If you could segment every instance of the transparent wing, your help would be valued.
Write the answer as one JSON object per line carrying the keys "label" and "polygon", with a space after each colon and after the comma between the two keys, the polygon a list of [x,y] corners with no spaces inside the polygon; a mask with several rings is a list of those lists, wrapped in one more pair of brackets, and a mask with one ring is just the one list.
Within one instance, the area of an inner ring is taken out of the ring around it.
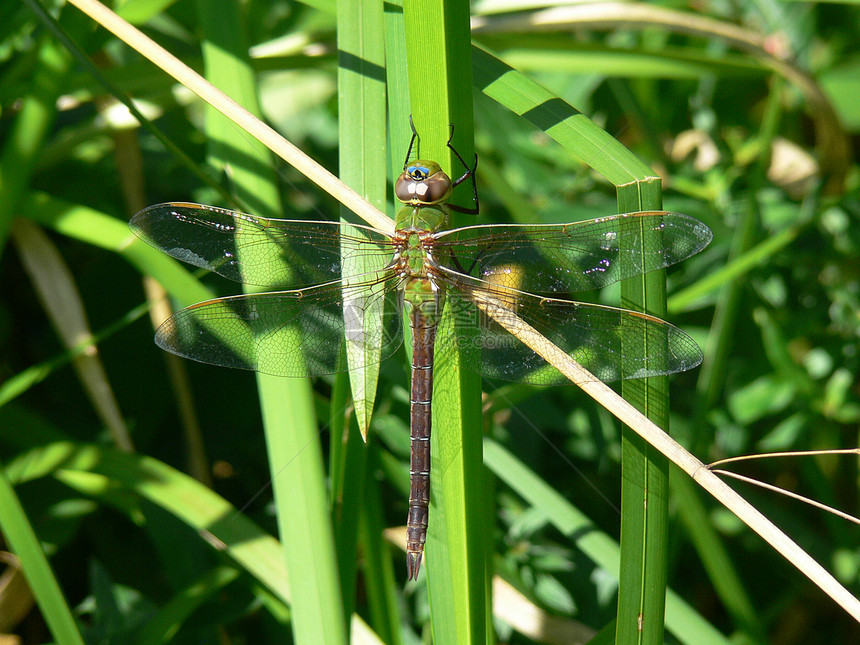
{"label": "transparent wing", "polygon": [[[402,342],[394,280],[346,287],[335,283],[300,290],[241,295],[205,301],[180,310],[159,327],[156,333],[156,343],[162,348],[177,355],[213,365],[253,370],[279,376],[297,377],[327,374],[348,370],[340,361],[343,344],[349,340],[358,359],[350,367],[354,369],[377,363],[394,353]],[[365,309],[380,304],[380,298],[385,302],[381,325],[368,328],[363,324]]]}
{"label": "transparent wing", "polygon": [[[576,360],[599,380],[609,381],[671,374],[693,368],[702,361],[702,352],[696,343],[685,333],[669,323],[655,317],[626,310],[565,300],[546,298],[502,288],[488,289],[480,281],[457,278],[455,288],[449,291],[446,306],[455,317],[455,325],[463,335],[456,340],[466,351],[466,366],[491,378],[548,385],[566,382],[565,377],[529,347],[478,308],[471,299],[474,294],[484,294],[483,300],[492,300],[502,307],[515,313],[552,343]],[[452,342],[452,338],[445,338],[442,342]]]}
{"label": "transparent wing", "polygon": [[496,225],[474,226],[440,232],[435,237],[434,251],[437,261],[453,269],[492,284],[532,293],[568,293],[601,288],[617,281],[672,265],[699,252],[712,240],[712,234],[709,228],[697,220],[682,214],[659,211],[633,213],[562,225]]}
{"label": "transparent wing", "polygon": [[181,261],[212,271],[237,282],[275,289],[291,288],[324,283],[340,278],[342,261],[360,255],[369,266],[380,270],[391,260],[393,249],[390,237],[370,227],[326,221],[277,220],[254,216],[212,206],[184,203],[167,203],[148,207],[135,215],[130,223],[133,232],[144,241]]}

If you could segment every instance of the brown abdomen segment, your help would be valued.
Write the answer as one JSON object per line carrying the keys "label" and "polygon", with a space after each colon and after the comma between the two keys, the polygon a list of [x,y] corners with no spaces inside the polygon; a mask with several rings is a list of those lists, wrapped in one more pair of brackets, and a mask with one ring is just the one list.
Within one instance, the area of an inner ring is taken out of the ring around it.
{"label": "brown abdomen segment", "polygon": [[427,532],[430,489],[430,453],[431,407],[433,376],[433,354],[436,332],[436,324],[423,314],[420,306],[414,306],[409,320],[413,336],[413,356],[412,360],[410,422],[411,429],[410,486],[409,512],[407,524],[407,566],[408,580],[416,579],[420,568]]}

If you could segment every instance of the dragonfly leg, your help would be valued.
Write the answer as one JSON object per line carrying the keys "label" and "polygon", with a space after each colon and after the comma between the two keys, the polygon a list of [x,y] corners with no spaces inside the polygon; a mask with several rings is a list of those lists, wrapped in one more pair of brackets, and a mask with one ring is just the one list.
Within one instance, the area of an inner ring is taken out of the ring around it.
{"label": "dragonfly leg", "polygon": [[460,162],[466,168],[466,172],[453,182],[452,186],[455,187],[470,177],[472,182],[474,207],[470,208],[462,207],[450,204],[446,205],[449,209],[466,214],[478,214],[479,210],[479,200],[475,174],[478,162],[478,157],[477,153],[475,154],[474,165],[470,168],[452,144],[453,136],[453,123],[450,127],[450,133],[447,145]]}
{"label": "dragonfly leg", "polygon": [[403,168],[405,172],[408,165],[414,143],[418,139],[420,145],[420,138],[415,127],[413,121],[411,113],[409,116],[409,121],[412,132],[412,136],[410,142],[404,162]]}
{"label": "dragonfly leg", "polygon": [[450,252],[448,258],[451,265],[458,271],[463,274],[471,276],[473,270],[478,263],[481,262],[483,256],[487,253],[489,249],[485,247],[478,252],[472,260],[468,268],[464,267],[461,263],[459,258],[451,251]]}

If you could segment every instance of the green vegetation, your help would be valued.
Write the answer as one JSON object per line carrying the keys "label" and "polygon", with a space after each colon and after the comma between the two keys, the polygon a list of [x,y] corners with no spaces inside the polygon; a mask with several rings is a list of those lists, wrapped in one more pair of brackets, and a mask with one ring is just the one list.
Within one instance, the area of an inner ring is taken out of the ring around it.
{"label": "green vegetation", "polygon": [[[164,285],[174,307],[241,291],[238,285],[189,270],[134,238],[125,222],[142,206],[170,200],[208,203],[274,217],[359,220],[304,175],[283,162],[70,4],[42,15],[39,0],[5,5],[0,52],[0,549],[18,555],[0,560],[0,630],[34,643],[419,643],[610,643],[798,643],[852,643],[858,623],[759,537],[574,386],[551,388],[483,381],[459,368],[456,352],[446,356],[436,395],[433,496],[426,564],[417,584],[407,582],[399,528],[405,522],[408,492],[408,359],[403,349],[362,381],[375,400],[352,406],[349,378],[280,379],[175,360],[155,347],[144,301],[156,317],[165,300],[145,275]],[[706,3],[695,13],[638,3],[559,6],[482,2],[473,5],[472,42],[468,47],[465,4],[259,1],[254,2],[131,0],[116,4],[122,15],[346,182],[392,216],[391,184],[408,145],[410,112],[422,134],[423,152],[456,173],[445,147],[450,122],[463,158],[479,155],[480,216],[458,215],[455,224],[569,222],[637,209],[665,209],[697,217],[715,232],[709,249],[662,274],[590,295],[595,302],[657,312],[695,337],[706,354],[700,369],[623,388],[623,394],[703,461],[767,452],[855,448],[860,418],[860,171],[850,143],[860,131],[856,105],[860,90],[860,13],[851,3]],[[857,525],[768,491],[733,481],[732,486],[801,545],[856,596],[860,594],[860,554]],[[747,461],[733,470],[856,514],[860,481],[857,455],[827,455]],[[48,26],[54,21],[91,63],[83,63]],[[141,127],[116,97],[131,96],[147,121]],[[465,183],[453,200],[469,203]],[[369,417],[368,443],[359,437]]]}

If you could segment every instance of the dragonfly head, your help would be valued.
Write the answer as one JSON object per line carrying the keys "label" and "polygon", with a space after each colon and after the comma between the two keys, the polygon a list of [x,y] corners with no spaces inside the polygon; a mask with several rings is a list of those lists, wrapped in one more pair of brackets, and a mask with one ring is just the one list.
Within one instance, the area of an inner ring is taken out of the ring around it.
{"label": "dragonfly head", "polygon": [[417,160],[404,167],[404,171],[397,180],[395,186],[395,193],[399,201],[405,204],[422,205],[434,205],[445,201],[449,199],[453,188],[451,179],[442,170],[437,162],[421,160]]}

